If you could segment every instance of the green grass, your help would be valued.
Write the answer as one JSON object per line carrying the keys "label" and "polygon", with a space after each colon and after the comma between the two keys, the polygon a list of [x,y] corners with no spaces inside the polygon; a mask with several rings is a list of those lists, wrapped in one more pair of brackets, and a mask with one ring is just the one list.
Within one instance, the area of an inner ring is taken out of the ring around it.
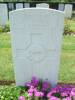
{"label": "green grass", "polygon": [[63,39],[62,47],[61,58],[60,69],[59,76],[59,80],[63,82],[75,82],[75,36],[64,36]]}
{"label": "green grass", "polygon": [[[62,48],[61,57],[60,69],[59,74],[59,81],[66,82],[75,82],[75,36],[70,36],[66,35],[68,36],[63,36]],[[14,79],[14,75],[12,62],[11,47],[10,34],[0,34],[0,80],[12,80]]]}
{"label": "green grass", "polygon": [[70,21],[71,27],[71,31],[72,29],[75,33],[75,21]]}
{"label": "green grass", "polygon": [[14,78],[13,70],[12,65],[12,60],[11,51],[11,47],[10,43],[11,45],[10,40],[10,35],[8,34],[0,34],[0,80],[3,80],[1,79],[6,80],[6,79],[9,80],[15,79]]}

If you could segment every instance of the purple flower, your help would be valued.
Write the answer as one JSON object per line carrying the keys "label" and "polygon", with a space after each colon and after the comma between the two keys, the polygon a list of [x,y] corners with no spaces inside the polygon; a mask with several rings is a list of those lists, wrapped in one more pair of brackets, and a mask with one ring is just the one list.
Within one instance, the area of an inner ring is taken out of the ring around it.
{"label": "purple flower", "polygon": [[50,84],[47,80],[43,82],[42,85],[42,91],[46,91],[49,87],[50,88],[51,85]]}
{"label": "purple flower", "polygon": [[25,97],[23,96],[21,96],[17,99],[20,100],[25,100]]}
{"label": "purple flower", "polygon": [[62,85],[60,86],[56,86],[56,91],[59,92],[60,92],[61,96],[70,96],[70,93],[72,89],[72,86],[70,85]]}
{"label": "purple flower", "polygon": [[35,87],[38,85],[39,81],[36,77],[32,77],[31,84]]}
{"label": "purple flower", "polygon": [[[49,100],[59,100],[61,99],[57,98],[61,96],[63,99],[61,100],[71,100],[71,97],[75,98],[75,87],[72,85],[58,85],[51,89],[50,90],[51,86],[49,82],[48,81],[48,80],[43,81],[45,82],[40,83],[40,80],[38,78],[34,77],[33,76],[31,82],[27,82],[26,81],[25,86],[27,86],[28,96],[30,97],[35,96],[35,98],[43,97],[47,97],[48,99]],[[20,100],[25,100],[25,97],[21,96],[17,99]],[[58,97],[54,97],[57,96],[58,93]],[[49,89],[50,91],[48,94]],[[42,91],[39,91],[40,90]]]}

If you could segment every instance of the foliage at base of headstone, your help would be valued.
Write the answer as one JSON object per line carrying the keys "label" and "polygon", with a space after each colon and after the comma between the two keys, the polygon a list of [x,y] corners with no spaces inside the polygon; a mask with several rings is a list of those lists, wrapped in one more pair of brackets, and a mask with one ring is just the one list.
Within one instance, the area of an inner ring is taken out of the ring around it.
{"label": "foliage at base of headstone", "polygon": [[[29,99],[25,98],[27,97],[22,97],[20,96],[18,100],[45,100],[43,99],[48,100],[72,100],[73,99],[74,100],[75,98],[75,86],[71,85],[58,85],[53,88],[51,86],[50,82],[47,80],[43,81],[35,77],[32,77],[31,81],[26,83],[25,84],[26,91],[28,94],[28,98],[31,98]],[[21,98],[23,99],[20,99]]]}
{"label": "foliage at base of headstone", "polygon": [[10,27],[9,23],[5,23],[7,24],[3,26],[1,24],[0,27],[0,33],[5,33],[10,31]]}
{"label": "foliage at base of headstone", "polygon": [[69,20],[67,19],[66,18],[64,25],[64,35],[68,35],[67,34],[71,35],[73,32],[72,28],[71,30],[71,25]]}
{"label": "foliage at base of headstone", "polygon": [[11,86],[0,86],[0,100],[18,100],[18,97],[21,95],[25,97],[27,97],[27,93],[25,92],[25,88],[21,87],[17,87],[13,85]]}
{"label": "foliage at base of headstone", "polygon": [[9,86],[9,89],[8,86],[4,86],[0,87],[0,100],[75,100],[75,86],[73,85],[66,85],[68,84],[60,85],[56,85],[56,86],[52,88],[50,82],[48,80],[44,80],[44,81],[35,77],[32,77],[31,81],[27,82],[26,82],[24,87],[20,86],[22,87],[17,86],[19,87],[13,86]]}

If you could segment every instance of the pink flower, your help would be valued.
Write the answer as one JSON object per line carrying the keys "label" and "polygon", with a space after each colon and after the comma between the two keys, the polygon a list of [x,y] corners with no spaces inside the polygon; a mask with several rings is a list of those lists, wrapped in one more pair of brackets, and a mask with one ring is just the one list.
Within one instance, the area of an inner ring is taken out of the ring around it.
{"label": "pink flower", "polygon": [[43,95],[43,92],[40,92],[36,91],[34,94],[35,97],[43,97],[44,93]]}
{"label": "pink flower", "polygon": [[30,88],[34,89],[34,86],[31,85]]}
{"label": "pink flower", "polygon": [[32,89],[31,87],[29,90],[28,88],[28,93],[33,93],[34,91],[33,87]]}
{"label": "pink flower", "polygon": [[71,91],[71,95],[70,93],[71,96],[75,96],[75,89],[74,87]]}
{"label": "pink flower", "polygon": [[54,92],[55,94],[56,92],[56,90],[54,89],[46,95],[48,96],[46,97],[50,98]]}
{"label": "pink flower", "polygon": [[71,100],[71,98],[69,97],[65,97],[67,98],[63,98],[62,100]]}
{"label": "pink flower", "polygon": [[59,100],[59,98],[52,96],[48,99],[51,100]]}
{"label": "pink flower", "polygon": [[64,92],[62,92],[61,95],[63,97],[68,96],[68,94]]}
{"label": "pink flower", "polygon": [[44,93],[42,92],[40,92],[40,97],[43,97],[44,95]]}
{"label": "pink flower", "polygon": [[40,92],[35,92],[34,96],[36,97],[40,97]]}
{"label": "pink flower", "polygon": [[34,86],[32,86],[28,89],[28,93],[33,93],[34,91]]}
{"label": "pink flower", "polygon": [[50,98],[52,94],[52,92],[50,92],[47,94],[47,98]]}
{"label": "pink flower", "polygon": [[37,88],[34,88],[34,92],[37,92],[38,91]]}
{"label": "pink flower", "polygon": [[51,90],[54,94],[56,91],[57,93],[56,88],[53,88]]}
{"label": "pink flower", "polygon": [[28,93],[28,96],[31,97],[33,96],[33,93]]}
{"label": "pink flower", "polygon": [[25,97],[23,96],[21,96],[17,99],[20,100],[25,100]]}

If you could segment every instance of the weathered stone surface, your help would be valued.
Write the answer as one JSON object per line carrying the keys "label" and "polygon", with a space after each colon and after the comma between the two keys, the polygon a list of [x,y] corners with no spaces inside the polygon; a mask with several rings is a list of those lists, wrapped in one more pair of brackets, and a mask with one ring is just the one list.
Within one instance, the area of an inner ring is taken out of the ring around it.
{"label": "weathered stone surface", "polygon": [[12,48],[13,60],[15,73],[16,85],[23,85],[29,80],[31,80],[32,76],[35,76],[42,79],[48,79],[51,83],[53,85],[57,84],[58,79],[59,65],[60,59],[60,55],[61,41],[63,30],[64,16],[63,12],[51,9],[39,8],[26,8],[19,10],[10,12],[10,18],[11,32],[12,44]]}

